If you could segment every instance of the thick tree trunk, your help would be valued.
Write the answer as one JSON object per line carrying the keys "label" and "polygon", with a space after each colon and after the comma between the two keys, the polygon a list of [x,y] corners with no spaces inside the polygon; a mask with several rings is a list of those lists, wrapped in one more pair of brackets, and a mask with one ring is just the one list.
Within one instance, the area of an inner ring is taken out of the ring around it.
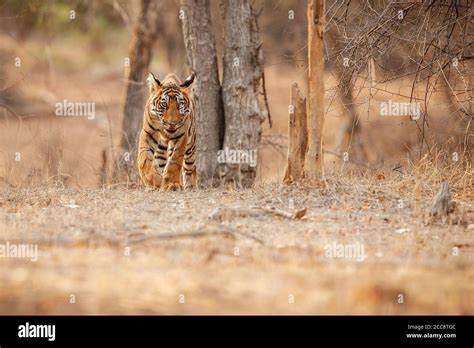
{"label": "thick tree trunk", "polygon": [[285,185],[301,179],[304,177],[304,165],[308,142],[307,135],[307,125],[306,102],[306,98],[303,97],[296,83],[291,86],[291,100],[289,116],[289,142],[287,160],[288,162],[283,181]]}
{"label": "thick tree trunk", "polygon": [[196,74],[196,80],[193,86],[193,93],[195,105],[195,111],[197,134],[197,170],[200,186],[211,186],[217,173],[217,166],[218,152],[222,145],[224,133],[224,119],[221,90],[219,79],[216,47],[212,26],[209,0],[181,0],[183,34],[186,48],[187,61],[191,68]]}
{"label": "thick tree trunk", "polygon": [[222,90],[225,118],[224,156],[220,156],[219,162],[225,162],[221,169],[221,176],[224,182],[234,182],[239,186],[246,187],[251,186],[254,182],[257,170],[256,161],[262,129],[261,124],[265,118],[260,108],[258,100],[258,91],[262,75],[262,66],[259,52],[261,44],[259,40],[256,20],[248,0],[240,0],[238,1],[223,1],[224,15],[224,72]]}
{"label": "thick tree trunk", "polygon": [[324,42],[323,42],[325,23],[325,0],[308,0],[308,48],[309,76],[308,81],[309,85],[308,104],[308,140],[309,144],[306,161],[306,176],[310,179],[319,179],[323,177],[323,147],[324,105]]}
{"label": "thick tree trunk", "polygon": [[125,102],[123,110],[122,131],[122,137],[120,145],[121,151],[118,155],[119,167],[122,174],[126,174],[133,180],[138,178],[136,166],[136,158],[138,139],[142,121],[146,94],[145,78],[147,74],[152,54],[152,48],[158,34],[160,19],[160,10],[163,4],[158,0],[140,0],[141,9],[137,19],[128,58],[129,58],[130,66],[127,77]]}

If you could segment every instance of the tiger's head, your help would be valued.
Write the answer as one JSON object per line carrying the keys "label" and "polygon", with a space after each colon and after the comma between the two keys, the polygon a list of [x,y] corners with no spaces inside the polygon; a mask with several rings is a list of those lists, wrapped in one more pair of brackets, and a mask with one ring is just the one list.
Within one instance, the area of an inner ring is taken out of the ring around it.
{"label": "tiger's head", "polygon": [[182,84],[176,75],[172,74],[167,75],[162,84],[151,72],[147,79],[149,86],[149,98],[147,104],[148,111],[151,118],[157,121],[168,131],[174,131],[182,126],[188,117],[192,110],[192,106],[190,98],[191,86],[195,77],[195,73],[191,74]]}

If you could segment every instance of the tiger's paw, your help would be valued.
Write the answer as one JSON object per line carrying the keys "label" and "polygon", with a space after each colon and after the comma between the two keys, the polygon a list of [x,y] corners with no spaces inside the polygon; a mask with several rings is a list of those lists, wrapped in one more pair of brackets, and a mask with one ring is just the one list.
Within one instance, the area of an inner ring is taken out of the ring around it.
{"label": "tiger's paw", "polygon": [[196,191],[197,189],[196,185],[189,183],[185,183],[184,188],[184,190],[191,191]]}
{"label": "tiger's paw", "polygon": [[161,188],[160,191],[160,192],[171,191],[177,191],[181,189],[181,185],[178,183],[168,182],[170,183],[164,183]]}

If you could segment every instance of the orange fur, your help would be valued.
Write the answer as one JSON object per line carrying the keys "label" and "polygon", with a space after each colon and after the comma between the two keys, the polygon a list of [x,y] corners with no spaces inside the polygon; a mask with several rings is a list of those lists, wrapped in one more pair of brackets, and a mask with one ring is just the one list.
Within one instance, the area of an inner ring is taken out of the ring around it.
{"label": "orange fur", "polygon": [[167,190],[175,190],[183,188],[183,180],[185,188],[197,188],[196,163],[196,134],[194,124],[194,117],[193,102],[191,98],[190,86],[194,79],[192,74],[183,84],[176,75],[172,74],[167,75],[161,84],[151,73],[148,79],[150,94],[145,106],[143,126],[139,137],[138,168],[141,179],[147,186]]}

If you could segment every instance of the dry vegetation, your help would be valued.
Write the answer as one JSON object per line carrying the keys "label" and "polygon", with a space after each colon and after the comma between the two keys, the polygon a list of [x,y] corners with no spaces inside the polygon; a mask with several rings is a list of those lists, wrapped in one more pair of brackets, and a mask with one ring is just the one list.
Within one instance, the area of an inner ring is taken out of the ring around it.
{"label": "dry vegetation", "polygon": [[[164,193],[119,187],[105,187],[101,189],[72,189],[56,187],[2,188],[0,198],[0,239],[4,241],[39,244],[40,255],[37,262],[21,259],[3,259],[0,265],[0,313],[145,313],[358,313],[395,313],[474,314],[474,292],[474,204],[473,178],[470,172],[453,168],[427,172],[426,168],[435,168],[433,163],[426,162],[416,167],[403,168],[404,175],[396,172],[332,175],[318,187],[269,184],[246,190],[210,190]],[[445,225],[440,221],[431,221],[427,213],[440,180],[444,175],[450,175],[454,200],[458,203],[455,223]],[[366,260],[327,258],[324,247],[334,242],[342,244],[362,243],[365,247]],[[252,206],[276,208],[290,213],[307,208],[304,218],[294,219],[270,213],[248,214]],[[232,209],[242,214],[223,213],[219,218],[208,218],[215,208]],[[398,303],[400,293],[404,295],[404,304]],[[75,295],[75,304],[70,303],[71,294]],[[458,248],[459,254],[454,256],[453,248]],[[292,294],[295,303],[288,303]]]}

